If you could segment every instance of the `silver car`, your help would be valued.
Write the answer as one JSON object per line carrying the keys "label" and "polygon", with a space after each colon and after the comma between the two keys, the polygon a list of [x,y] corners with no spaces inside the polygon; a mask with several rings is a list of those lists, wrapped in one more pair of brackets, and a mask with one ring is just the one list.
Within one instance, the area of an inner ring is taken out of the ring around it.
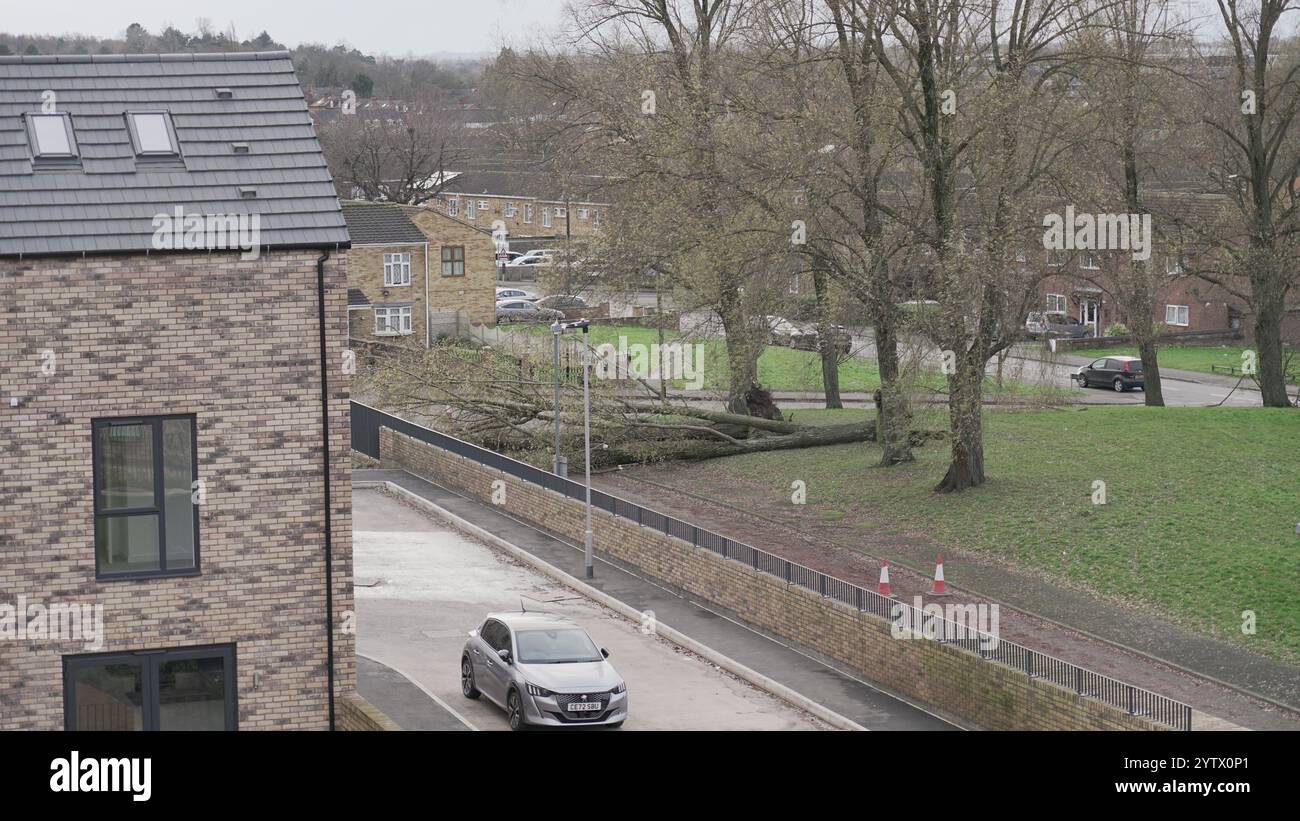
{"label": "silver car", "polygon": [[523,730],[533,726],[565,727],[578,726],[621,726],[627,717],[628,705],[626,683],[607,660],[609,652],[597,646],[583,629],[568,618],[550,613],[518,611],[489,614],[481,627],[470,632],[461,659],[462,692],[469,699],[485,697],[506,711],[512,730]]}

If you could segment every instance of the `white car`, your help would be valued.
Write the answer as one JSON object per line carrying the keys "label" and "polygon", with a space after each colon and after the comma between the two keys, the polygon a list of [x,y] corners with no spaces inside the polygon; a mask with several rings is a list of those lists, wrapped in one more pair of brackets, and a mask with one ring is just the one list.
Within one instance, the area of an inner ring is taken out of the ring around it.
{"label": "white car", "polygon": [[508,262],[505,267],[542,267],[549,266],[553,264],[556,251],[552,249],[535,249],[525,253],[521,256]]}
{"label": "white car", "polygon": [[530,301],[535,301],[539,298],[536,293],[525,289],[510,287],[496,287],[496,300],[499,301],[509,299],[522,299]]}

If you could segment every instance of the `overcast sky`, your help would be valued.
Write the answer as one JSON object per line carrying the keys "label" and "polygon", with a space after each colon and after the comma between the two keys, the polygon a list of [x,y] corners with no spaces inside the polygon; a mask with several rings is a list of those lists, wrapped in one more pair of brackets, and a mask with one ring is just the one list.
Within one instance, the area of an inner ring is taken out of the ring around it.
{"label": "overcast sky", "polygon": [[119,36],[131,22],[137,22],[155,34],[170,24],[186,32],[195,31],[197,18],[207,18],[215,31],[224,31],[232,22],[240,39],[247,39],[265,30],[278,41],[292,47],[304,42],[322,42],[332,46],[342,40],[368,54],[425,55],[441,52],[466,53],[494,53],[503,41],[521,43],[562,21],[563,0],[201,0],[179,3],[169,0],[0,0],[0,28],[9,33],[52,35],[78,33],[104,37]]}

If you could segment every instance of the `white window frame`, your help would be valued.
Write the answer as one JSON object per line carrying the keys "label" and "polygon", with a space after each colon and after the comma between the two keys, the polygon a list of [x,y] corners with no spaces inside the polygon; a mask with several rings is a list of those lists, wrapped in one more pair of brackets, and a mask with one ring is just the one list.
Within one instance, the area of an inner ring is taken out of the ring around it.
{"label": "white window frame", "polygon": [[1080,264],[1080,268],[1084,270],[1101,270],[1101,265],[1100,258],[1095,252],[1085,251],[1081,255]]}
{"label": "white window frame", "polygon": [[512,201],[507,201],[504,206],[504,216],[511,219],[517,215],[517,204]]}
{"label": "white window frame", "polygon": [[[1166,304],[1165,324],[1173,326],[1186,327],[1190,326],[1190,319],[1189,306],[1185,305]],[[1170,309],[1174,309],[1174,319],[1170,320]],[[1177,321],[1180,311],[1183,318],[1182,322]]]}
{"label": "white window frame", "polygon": [[1185,274],[1185,268],[1183,264],[1183,259],[1181,255],[1167,255],[1165,259],[1165,264],[1166,274],[1172,276],[1176,276]]}
{"label": "white window frame", "polygon": [[585,208],[578,208],[577,211],[577,218],[580,220],[587,220],[589,217],[589,209]]}
{"label": "white window frame", "polygon": [[483,212],[488,212],[491,210],[489,201],[485,200],[478,200],[477,205],[478,211]]}
{"label": "white window frame", "polygon": [[567,207],[556,207],[554,210],[554,215],[558,218],[562,218],[567,216]]}
{"label": "white window frame", "polygon": [[530,225],[533,221],[534,206],[530,203],[524,203],[524,211],[523,222]]}
{"label": "white window frame", "polygon": [[1019,263],[1023,263],[1027,262],[1027,254],[1024,248],[1017,248],[1015,252],[1015,261]]}
{"label": "white window frame", "polygon": [[1046,312],[1050,313],[1055,312],[1065,313],[1067,310],[1067,300],[1064,294],[1047,293],[1046,298]]}
{"label": "white window frame", "polygon": [[[412,306],[374,306],[375,336],[395,336],[412,334]],[[391,318],[395,318],[397,322],[397,329],[392,328]]]}
{"label": "white window frame", "polygon": [[447,211],[448,215],[454,217],[459,215],[459,198],[448,198],[447,203]]}
{"label": "white window frame", "polygon": [[602,223],[602,218],[600,209],[592,209],[592,218],[593,226],[599,227]]}
{"label": "white window frame", "polygon": [[383,256],[384,272],[384,287],[394,287],[409,286],[411,282],[411,252],[396,252],[390,253],[386,252]]}
{"label": "white window frame", "polygon": [[1061,267],[1064,263],[1064,258],[1061,251],[1048,250],[1047,253],[1046,265],[1053,267]]}
{"label": "white window frame", "polygon": [[549,228],[553,226],[552,216],[550,207],[543,206],[542,211],[542,227]]}
{"label": "white window frame", "polygon": [[472,220],[476,218],[476,202],[472,199],[467,199],[465,205],[465,219]]}

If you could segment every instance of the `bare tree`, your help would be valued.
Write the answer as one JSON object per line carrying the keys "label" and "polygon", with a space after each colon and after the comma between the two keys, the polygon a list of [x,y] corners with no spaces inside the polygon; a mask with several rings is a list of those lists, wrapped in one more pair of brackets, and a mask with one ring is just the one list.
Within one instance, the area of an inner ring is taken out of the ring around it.
{"label": "bare tree", "polygon": [[460,119],[447,109],[447,101],[440,95],[433,94],[404,103],[401,108],[362,113],[353,107],[341,111],[338,118],[320,128],[321,142],[342,194],[349,198],[359,194],[364,199],[416,205],[432,200],[447,186],[449,175],[467,158],[465,133]]}

